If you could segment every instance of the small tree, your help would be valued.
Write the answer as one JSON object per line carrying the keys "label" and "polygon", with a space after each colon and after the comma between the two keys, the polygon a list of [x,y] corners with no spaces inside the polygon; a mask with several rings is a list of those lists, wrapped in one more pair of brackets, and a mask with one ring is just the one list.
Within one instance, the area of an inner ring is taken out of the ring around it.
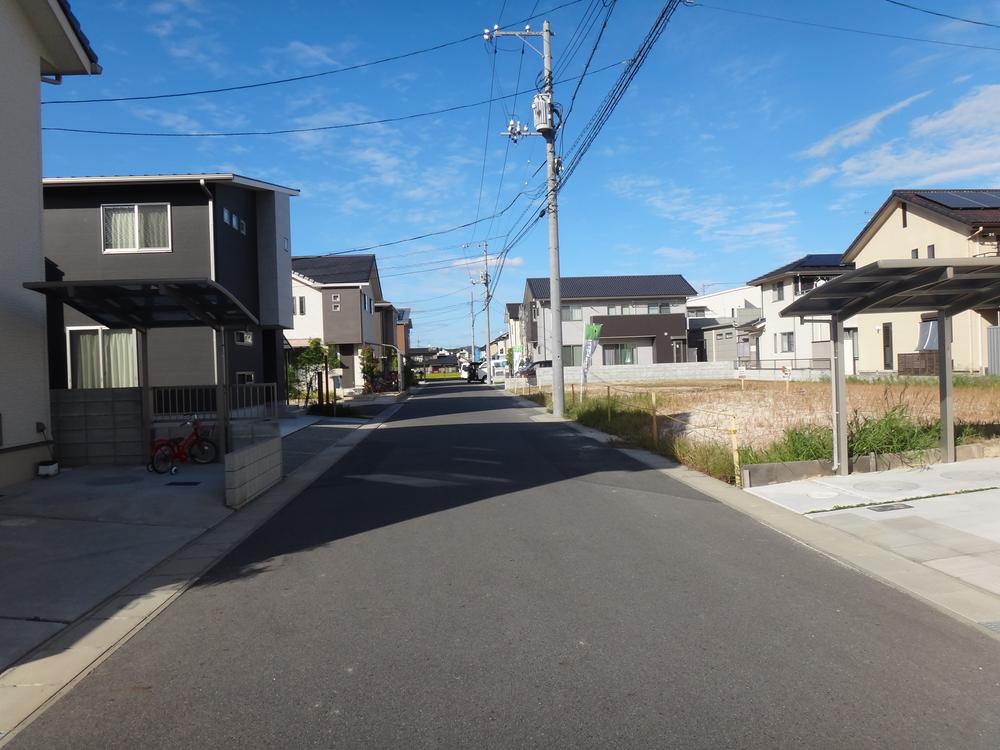
{"label": "small tree", "polygon": [[379,364],[371,348],[366,346],[361,349],[361,369],[364,382],[364,387],[367,392],[373,392],[375,388],[375,380],[378,374]]}
{"label": "small tree", "polygon": [[306,395],[305,402],[308,407],[313,384],[313,380],[323,368],[326,351],[318,337],[310,340],[308,346],[299,353],[296,359],[296,368],[305,375],[306,385]]}
{"label": "small tree", "polygon": [[512,350],[508,348],[506,352],[506,360],[507,372],[513,374],[514,364],[514,355]]}

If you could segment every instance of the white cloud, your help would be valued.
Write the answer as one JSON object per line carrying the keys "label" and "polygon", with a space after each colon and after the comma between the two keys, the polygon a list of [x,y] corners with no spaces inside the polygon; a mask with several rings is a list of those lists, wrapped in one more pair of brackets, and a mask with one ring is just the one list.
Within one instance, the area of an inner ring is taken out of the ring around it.
{"label": "white cloud", "polygon": [[331,51],[329,47],[294,40],[281,50],[290,57],[293,62],[304,67],[310,67],[319,65],[334,66],[341,64],[330,55]]}
{"label": "white cloud", "polygon": [[978,133],[992,133],[998,130],[996,120],[997,114],[1000,110],[1000,85],[995,84],[977,87],[947,110],[918,118],[913,121],[910,132],[915,136],[946,135],[951,136]]}
{"label": "white cloud", "polygon": [[654,254],[665,257],[677,264],[688,264],[693,262],[699,258],[698,254],[692,251],[688,250],[669,247],[662,247],[654,250]]}
{"label": "white cloud", "polygon": [[836,148],[845,148],[866,142],[875,132],[882,121],[891,115],[907,107],[930,94],[930,91],[925,91],[898,102],[835,131],[802,152],[803,156],[815,158],[824,157]]}
{"label": "white cloud", "polygon": [[807,187],[815,185],[823,181],[837,173],[837,168],[829,165],[818,166],[802,179],[800,186]]}
{"label": "white cloud", "polygon": [[177,132],[195,132],[203,129],[199,121],[183,113],[143,106],[138,106],[131,109],[133,115],[141,119],[156,123],[162,129]]}

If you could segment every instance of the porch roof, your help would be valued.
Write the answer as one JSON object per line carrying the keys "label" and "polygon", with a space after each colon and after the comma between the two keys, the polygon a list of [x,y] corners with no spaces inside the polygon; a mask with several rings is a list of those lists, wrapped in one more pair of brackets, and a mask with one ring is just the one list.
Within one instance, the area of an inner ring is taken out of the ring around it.
{"label": "porch roof", "polygon": [[133,328],[140,329],[208,326],[215,329],[236,328],[258,324],[258,319],[226,289],[210,279],[144,279],[140,280],[90,280],[25,282],[23,286],[66,304],[108,328]]}

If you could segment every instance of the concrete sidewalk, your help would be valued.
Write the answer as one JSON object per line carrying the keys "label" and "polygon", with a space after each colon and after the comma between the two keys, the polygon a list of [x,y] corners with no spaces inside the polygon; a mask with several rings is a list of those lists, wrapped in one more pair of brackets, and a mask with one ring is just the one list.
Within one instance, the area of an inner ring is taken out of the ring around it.
{"label": "concrete sidewalk", "polygon": [[[0,674],[0,747],[30,720],[182,594],[200,576],[307,487],[402,406],[384,403],[374,420],[338,420],[324,418],[283,438],[286,466],[285,479],[240,510],[231,512],[220,501],[222,466],[184,467],[176,476],[148,474],[143,467],[76,470],[59,475],[63,482],[32,482],[0,498],[0,563],[6,571],[0,582],[0,657],[5,665],[21,658]],[[100,488],[84,498],[75,490],[83,487]],[[170,485],[168,481],[194,481],[200,476],[198,484]],[[214,481],[220,483],[214,494],[209,491]]]}
{"label": "concrete sidewalk", "polygon": [[[234,514],[223,504],[224,472],[221,464],[205,465],[183,464],[176,476],[151,473],[141,466],[88,467],[66,470],[52,479],[32,481],[4,489],[0,499],[0,564],[5,572],[0,579],[0,671],[63,629],[146,572]],[[286,477],[317,455],[336,444],[367,420],[336,420],[310,417],[299,422],[282,440]]]}

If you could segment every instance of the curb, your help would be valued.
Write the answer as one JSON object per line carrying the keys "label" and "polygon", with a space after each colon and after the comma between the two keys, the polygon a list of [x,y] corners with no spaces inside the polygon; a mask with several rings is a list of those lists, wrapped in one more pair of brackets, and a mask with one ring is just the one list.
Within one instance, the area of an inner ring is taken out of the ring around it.
{"label": "curb", "polygon": [[178,598],[205,573],[398,412],[407,393],[377,416],[360,425],[341,441],[316,454],[270,489],[157,564],[20,659],[0,675],[0,749],[102,663]]}
{"label": "curb", "polygon": [[994,639],[1000,640],[1000,598],[941,572],[902,557],[832,527],[825,526],[726,483],[646,450],[620,447],[620,438],[565,418],[558,420],[534,402],[512,395],[521,405],[543,410],[542,420],[562,421],[582,435],[613,447],[643,464],[747,516],[790,539],[851,569],[916,598],[959,621]]}

